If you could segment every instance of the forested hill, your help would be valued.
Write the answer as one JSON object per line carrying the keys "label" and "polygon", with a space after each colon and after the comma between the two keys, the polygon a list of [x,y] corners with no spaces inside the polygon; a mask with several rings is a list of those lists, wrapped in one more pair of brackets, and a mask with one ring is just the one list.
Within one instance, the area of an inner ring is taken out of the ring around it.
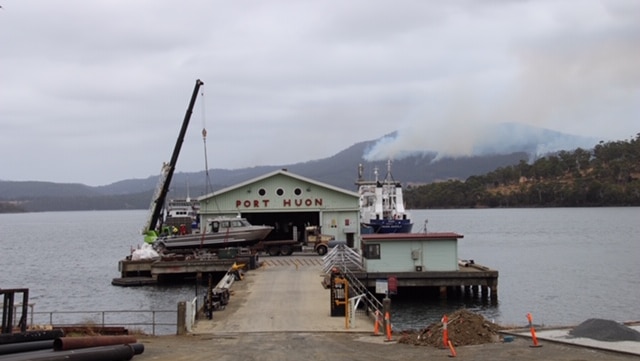
{"label": "forested hill", "polygon": [[500,167],[489,173],[468,177],[465,181],[453,180],[408,188],[405,197],[408,208],[414,209],[437,208],[512,207],[572,207],[595,206],[640,206],[640,132],[635,139],[628,141],[600,142],[591,150],[577,149],[573,151],[563,151],[543,157],[530,164],[524,161],[512,166]]}
{"label": "forested hill", "polygon": [[[524,152],[455,158],[435,159],[435,154],[424,154],[393,161],[393,175],[407,187],[405,199],[409,208],[475,207],[596,206],[639,205],[639,138],[629,141],[601,142],[588,150],[580,149],[559,152],[529,163],[530,153]],[[153,176],[148,178],[124,180],[107,186],[91,187],[80,184],[60,184],[48,182],[22,182],[0,181],[0,213],[50,211],[148,209],[158,177]],[[354,189],[357,165],[362,163],[367,170],[385,169],[387,161],[365,162],[363,155],[376,141],[369,141],[356,144],[329,158],[284,166],[265,166],[234,170],[213,170],[217,184],[193,183],[194,179],[204,179],[204,173],[175,173],[169,196],[179,198],[190,194],[192,198],[248,180],[280,168],[286,168],[293,173],[346,189]]]}

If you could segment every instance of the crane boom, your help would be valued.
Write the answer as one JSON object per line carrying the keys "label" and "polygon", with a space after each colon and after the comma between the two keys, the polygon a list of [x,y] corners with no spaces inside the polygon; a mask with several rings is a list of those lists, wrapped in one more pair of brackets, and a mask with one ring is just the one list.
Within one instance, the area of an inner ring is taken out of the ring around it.
{"label": "crane boom", "polygon": [[170,162],[163,165],[156,189],[151,201],[149,217],[143,230],[143,234],[154,230],[159,219],[162,209],[164,205],[169,188],[178,158],[188,126],[199,89],[204,83],[199,79],[197,79],[194,88],[185,116],[176,142]]}

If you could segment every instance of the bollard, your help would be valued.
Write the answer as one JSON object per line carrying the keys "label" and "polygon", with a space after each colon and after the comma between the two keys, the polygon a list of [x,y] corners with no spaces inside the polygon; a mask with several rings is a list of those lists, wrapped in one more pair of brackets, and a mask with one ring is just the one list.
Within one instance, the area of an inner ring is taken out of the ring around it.
{"label": "bollard", "polygon": [[529,324],[531,335],[533,341],[533,345],[530,345],[530,347],[541,347],[541,346],[538,342],[534,327],[532,321],[532,315],[529,313],[527,313],[527,317]]}
{"label": "bollard", "polygon": [[392,341],[392,337],[391,324],[390,319],[389,312],[386,312],[385,317],[386,329],[386,333],[387,337],[386,341]]}
{"label": "bollard", "polygon": [[445,348],[449,347],[448,332],[447,326],[448,324],[448,316],[446,315],[444,315],[441,321],[443,325],[443,342],[444,348]]}
{"label": "bollard", "polygon": [[450,353],[449,357],[456,357],[457,355],[456,351],[455,350],[451,341],[449,339],[448,344],[448,346],[450,350],[451,353]]}
{"label": "bollard", "polygon": [[375,336],[379,336],[380,334],[379,330],[380,324],[380,313],[377,309],[375,312],[375,317],[374,330],[373,335]]}

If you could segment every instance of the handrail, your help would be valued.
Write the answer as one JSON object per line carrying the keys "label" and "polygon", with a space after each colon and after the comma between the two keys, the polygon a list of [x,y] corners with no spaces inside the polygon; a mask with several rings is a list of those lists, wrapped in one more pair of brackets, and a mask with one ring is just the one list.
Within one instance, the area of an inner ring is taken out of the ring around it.
{"label": "handrail", "polygon": [[380,315],[383,310],[383,305],[362,283],[354,274],[352,270],[365,271],[360,254],[343,244],[340,244],[332,249],[323,259],[324,263],[323,272],[328,273],[337,268],[343,276],[348,280],[350,289],[351,298],[360,297],[365,303],[365,311],[368,316],[370,312],[375,313],[377,310]]}
{"label": "handrail", "polygon": [[[145,333],[149,325],[151,328],[151,335],[164,334],[173,334],[177,328],[177,310],[88,310],[86,311],[50,311],[32,312],[31,319],[31,327],[40,324],[51,325],[57,327],[81,327],[85,326],[90,327],[116,327],[120,326],[127,327],[143,327]],[[157,317],[164,314],[170,314],[174,315],[171,322],[161,320]],[[173,330],[170,332],[157,333],[163,326],[173,326]],[[74,315],[72,317],[60,319],[62,315]],[[82,318],[77,315],[94,316],[90,318]],[[127,322],[127,318],[135,320]],[[94,317],[99,316],[98,320]]]}

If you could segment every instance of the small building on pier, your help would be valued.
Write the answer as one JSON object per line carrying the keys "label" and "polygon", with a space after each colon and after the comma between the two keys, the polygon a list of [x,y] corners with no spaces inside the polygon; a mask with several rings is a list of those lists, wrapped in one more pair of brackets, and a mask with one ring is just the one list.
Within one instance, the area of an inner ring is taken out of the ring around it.
{"label": "small building on pier", "polygon": [[355,272],[354,275],[369,288],[375,288],[377,280],[393,278],[397,283],[397,288],[410,288],[421,287],[438,289],[442,297],[446,297],[450,293],[457,294],[463,291],[477,295],[479,287],[482,297],[491,297],[491,302],[497,302],[498,271],[477,264],[473,261],[459,261],[458,256],[458,240],[464,236],[452,232],[437,233],[369,234],[361,236],[362,264],[365,272]]}

